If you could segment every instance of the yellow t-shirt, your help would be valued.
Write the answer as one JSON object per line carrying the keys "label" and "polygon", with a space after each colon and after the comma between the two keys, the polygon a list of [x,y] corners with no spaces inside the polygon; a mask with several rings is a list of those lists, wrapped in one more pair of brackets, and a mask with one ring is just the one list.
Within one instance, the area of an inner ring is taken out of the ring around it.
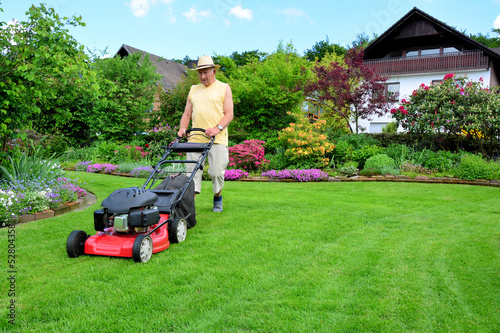
{"label": "yellow t-shirt", "polygon": [[[224,115],[223,107],[227,84],[221,82],[217,80],[206,88],[203,84],[196,85],[191,87],[188,97],[193,105],[192,115],[192,127],[206,129],[216,127]],[[214,143],[228,145],[228,132],[226,126],[220,133],[216,135]],[[210,140],[201,135],[195,135],[188,140],[191,142],[207,142]]]}

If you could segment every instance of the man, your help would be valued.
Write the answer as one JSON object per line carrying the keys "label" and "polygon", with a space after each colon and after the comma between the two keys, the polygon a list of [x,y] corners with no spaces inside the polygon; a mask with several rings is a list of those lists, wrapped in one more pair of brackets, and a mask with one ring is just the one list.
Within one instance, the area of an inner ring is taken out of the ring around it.
{"label": "man", "polygon": [[[184,112],[180,122],[180,128],[178,132],[178,137],[184,137],[190,122],[192,119],[192,127],[206,129],[205,134],[209,137],[215,136],[214,144],[209,152],[207,157],[209,168],[208,172],[212,180],[212,188],[214,195],[214,199],[213,212],[223,212],[222,197],[221,193],[224,183],[224,173],[229,162],[228,147],[228,132],[227,128],[233,117],[233,103],[232,92],[229,85],[221,82],[215,78],[216,70],[220,66],[215,64],[210,56],[203,56],[198,59],[197,69],[201,84],[197,85],[191,87],[187,100]],[[202,171],[199,169],[194,178],[195,188],[195,193],[199,194],[201,190]],[[190,139],[191,142],[209,142],[208,138],[198,135],[193,135]],[[187,153],[187,160],[195,160],[199,158],[199,153]],[[187,165],[187,172],[191,172],[193,167],[192,165]]]}

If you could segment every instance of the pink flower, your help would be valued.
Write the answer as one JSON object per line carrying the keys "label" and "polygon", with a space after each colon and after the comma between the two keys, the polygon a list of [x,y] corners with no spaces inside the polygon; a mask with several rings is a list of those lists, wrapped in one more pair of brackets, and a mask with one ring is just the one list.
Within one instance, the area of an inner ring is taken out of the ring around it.
{"label": "pink flower", "polygon": [[483,77],[480,77],[479,80],[481,82],[483,82]]}

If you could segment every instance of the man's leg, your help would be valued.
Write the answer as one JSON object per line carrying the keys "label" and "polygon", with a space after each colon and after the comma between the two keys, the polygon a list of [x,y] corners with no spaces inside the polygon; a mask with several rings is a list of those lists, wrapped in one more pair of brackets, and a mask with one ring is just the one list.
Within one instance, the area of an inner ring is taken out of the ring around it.
{"label": "man's leg", "polygon": [[[203,172],[200,168],[196,173],[193,179],[195,186],[195,195],[201,193],[201,188],[202,176]],[[188,160],[198,160],[201,154],[199,153],[187,153],[186,158]],[[191,172],[194,170],[195,164],[191,163],[187,163],[186,166],[186,172],[189,178]]]}
{"label": "man's leg", "polygon": [[225,145],[218,145],[213,145],[207,157],[209,165],[209,174],[212,180],[213,191],[214,195],[214,206],[212,210],[215,212],[223,212],[222,200],[221,192],[224,185],[224,177],[226,168],[229,162],[228,149]]}

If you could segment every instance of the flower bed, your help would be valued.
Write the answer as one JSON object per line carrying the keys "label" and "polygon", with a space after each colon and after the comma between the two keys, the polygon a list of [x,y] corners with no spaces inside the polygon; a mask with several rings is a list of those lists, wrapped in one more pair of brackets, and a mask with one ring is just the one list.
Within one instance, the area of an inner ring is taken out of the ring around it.
{"label": "flower bed", "polygon": [[262,176],[273,179],[293,179],[300,182],[318,181],[327,180],[328,178],[328,174],[320,169],[294,169],[290,170],[286,169],[288,170],[283,170],[279,171],[273,170],[267,171],[262,173]]}
{"label": "flower bed", "polygon": [[150,167],[140,167],[133,169],[130,173],[130,174],[132,177],[141,178],[146,178],[150,175],[153,170],[153,167],[149,166]]}
{"label": "flower bed", "polygon": [[249,173],[240,169],[232,169],[230,170],[226,170],[225,173],[225,180],[237,180],[243,178],[248,177]]}
{"label": "flower bed", "polygon": [[55,180],[46,183],[38,184],[34,182],[30,182],[15,187],[10,184],[4,183],[0,189],[0,223],[16,223],[21,215],[33,214],[56,208],[64,203],[76,201],[86,195],[86,191],[78,186],[79,181],[64,177],[60,177]]}

